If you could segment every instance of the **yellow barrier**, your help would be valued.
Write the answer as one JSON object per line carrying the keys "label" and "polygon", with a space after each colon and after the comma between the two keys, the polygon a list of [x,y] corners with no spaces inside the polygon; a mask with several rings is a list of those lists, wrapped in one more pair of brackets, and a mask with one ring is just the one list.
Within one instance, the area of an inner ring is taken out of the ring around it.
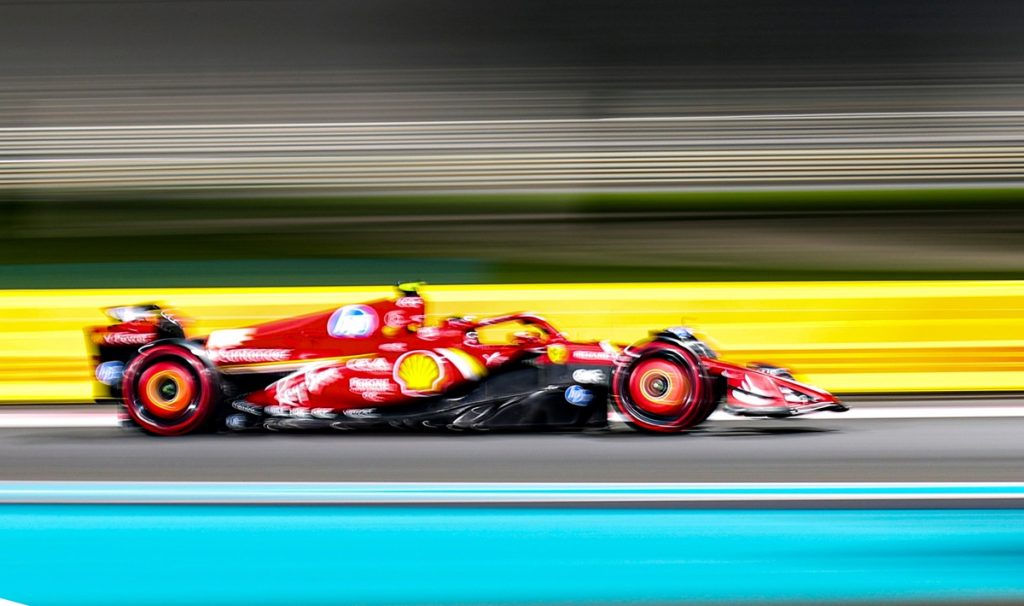
{"label": "yellow barrier", "polygon": [[[840,393],[1024,390],[1024,281],[950,281],[942,282],[851,282],[429,286],[424,289],[432,319],[456,314],[481,316],[514,311],[538,311],[574,338],[606,339],[626,343],[642,337],[651,329],[685,323],[707,337],[724,358],[739,362],[766,361],[789,367],[809,382]],[[189,332],[199,334],[390,295],[390,287],[66,290],[0,291],[0,402],[59,401],[88,401],[93,393],[82,328],[107,321],[100,310],[107,306],[158,301],[195,320]]]}

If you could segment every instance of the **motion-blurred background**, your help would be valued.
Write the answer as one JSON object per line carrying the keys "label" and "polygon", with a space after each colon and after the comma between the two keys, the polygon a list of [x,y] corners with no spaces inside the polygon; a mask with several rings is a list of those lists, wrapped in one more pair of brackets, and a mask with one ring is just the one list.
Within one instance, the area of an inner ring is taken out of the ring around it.
{"label": "motion-blurred background", "polygon": [[109,0],[0,0],[0,287],[375,284],[414,277],[436,282],[504,282],[934,278],[1014,278],[1024,273],[1024,217],[1019,193],[1024,153],[1024,5],[1013,0],[661,1],[441,1]]}

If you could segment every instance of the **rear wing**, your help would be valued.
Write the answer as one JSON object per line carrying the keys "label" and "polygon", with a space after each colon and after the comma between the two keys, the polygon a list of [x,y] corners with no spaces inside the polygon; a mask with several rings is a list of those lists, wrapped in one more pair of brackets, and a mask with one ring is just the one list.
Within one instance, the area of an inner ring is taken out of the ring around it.
{"label": "rear wing", "polygon": [[90,365],[95,379],[93,391],[94,399],[98,402],[121,398],[121,380],[126,364],[138,354],[140,348],[159,339],[170,338],[185,338],[185,332],[181,321],[163,310],[158,304],[143,304],[108,308],[103,311],[113,322],[107,325],[89,327],[85,329],[86,346],[90,356]]}

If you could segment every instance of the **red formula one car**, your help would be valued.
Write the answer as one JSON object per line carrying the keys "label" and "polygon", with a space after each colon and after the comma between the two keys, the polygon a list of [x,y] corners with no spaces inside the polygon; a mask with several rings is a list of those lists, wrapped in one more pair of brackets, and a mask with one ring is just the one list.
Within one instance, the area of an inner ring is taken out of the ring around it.
{"label": "red formula one car", "polygon": [[846,409],[832,394],[796,381],[786,370],[766,365],[739,366],[719,360],[713,351],[686,328],[668,328],[630,346],[570,340],[539,315],[520,313],[480,319],[455,316],[434,327],[425,325],[425,304],[416,285],[401,285],[395,298],[357,304],[239,329],[215,331],[205,338],[187,338],[181,322],[155,305],[124,307],[107,310],[117,324],[87,329],[97,380],[122,404],[122,420],[157,435],[178,435],[210,429],[405,428],[438,428],[472,430],[577,430],[607,426],[610,404],[631,427],[656,432],[678,432],[702,423],[722,403],[728,413],[759,417],[785,417],[816,411]]}

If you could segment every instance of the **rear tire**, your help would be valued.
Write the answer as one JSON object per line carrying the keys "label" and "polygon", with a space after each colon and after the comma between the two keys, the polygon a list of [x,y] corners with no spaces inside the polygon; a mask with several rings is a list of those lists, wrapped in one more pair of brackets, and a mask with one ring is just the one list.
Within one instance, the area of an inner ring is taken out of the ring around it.
{"label": "rear tire", "polygon": [[122,384],[126,412],[133,422],[148,434],[166,436],[182,435],[210,429],[221,397],[216,371],[208,366],[204,360],[184,347],[167,343],[144,351],[131,362],[125,372]]}
{"label": "rear tire", "polygon": [[713,384],[698,356],[684,347],[655,341],[647,345],[633,361],[618,370],[612,382],[614,406],[630,426],[641,430],[660,433],[679,432],[693,427],[705,421],[715,409],[718,403]]}

